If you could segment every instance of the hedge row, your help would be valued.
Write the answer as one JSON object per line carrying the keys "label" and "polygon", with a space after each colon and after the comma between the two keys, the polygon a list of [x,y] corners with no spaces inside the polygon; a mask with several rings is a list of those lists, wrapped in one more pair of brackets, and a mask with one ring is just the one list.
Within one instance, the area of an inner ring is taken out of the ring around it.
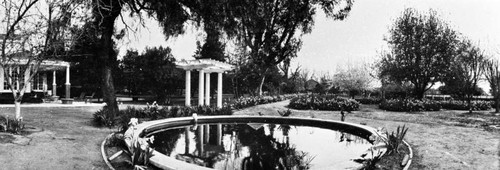
{"label": "hedge row", "polygon": [[409,112],[418,111],[438,111],[442,108],[441,107],[440,103],[437,102],[432,100],[422,99],[424,100],[408,99],[389,99],[380,103],[379,106],[380,109],[391,111],[405,111]]}
{"label": "hedge row", "polygon": [[352,111],[359,110],[359,103],[356,101],[352,99],[348,99],[339,97],[320,95],[311,95],[307,96],[303,96],[297,97],[291,100],[289,106],[289,107],[293,109],[304,110],[320,110],[341,111],[339,110],[348,111]]}
{"label": "hedge row", "polygon": [[[413,99],[390,99],[392,100],[387,100],[379,104],[379,108],[384,110],[393,111],[439,111],[440,109],[455,110],[470,110],[468,103],[465,101],[454,100],[440,101],[431,100],[425,99],[421,100]],[[489,110],[492,106],[491,102],[483,101],[473,101],[471,110]]]}
{"label": "hedge row", "polygon": [[[469,110],[469,106],[467,102],[467,101],[452,100],[449,100],[445,101],[440,101],[440,103],[443,109],[452,110]],[[473,101],[471,102],[472,106],[471,110],[488,110],[492,108],[493,102],[485,101]]]}
{"label": "hedge row", "polygon": [[222,108],[214,107],[216,106],[193,106],[189,107],[183,106],[163,107],[156,104],[156,102],[151,105],[147,104],[147,106],[143,108],[128,107],[124,110],[120,110],[117,117],[113,117],[111,113],[106,106],[94,113],[94,123],[98,126],[103,126],[112,127],[117,125],[122,130],[126,129],[131,118],[138,118],[142,121],[153,120],[176,117],[181,117],[190,116],[194,113],[201,115],[232,115],[233,110],[241,109],[261,104],[276,102],[300,96],[296,94],[290,95],[269,96],[251,97],[241,97],[232,101],[230,104],[224,104]]}

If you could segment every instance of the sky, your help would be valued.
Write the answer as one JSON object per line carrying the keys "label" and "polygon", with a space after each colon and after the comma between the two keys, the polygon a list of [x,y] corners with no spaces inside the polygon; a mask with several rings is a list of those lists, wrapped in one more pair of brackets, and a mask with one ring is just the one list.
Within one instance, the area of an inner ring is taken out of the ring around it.
{"label": "sky", "polygon": [[[492,57],[500,58],[500,0],[376,0],[356,0],[348,17],[342,21],[327,19],[320,9],[315,17],[315,23],[312,33],[303,36],[303,45],[296,58],[292,62],[292,68],[300,66],[318,74],[334,74],[337,70],[351,66],[362,66],[372,63],[378,59],[378,54],[383,50],[388,48],[383,36],[388,36],[388,31],[395,19],[399,17],[405,8],[414,8],[425,13],[431,9],[435,10],[442,20],[446,21],[452,28],[471,40]],[[169,46],[172,50],[173,55],[178,59],[192,59],[196,46],[195,42],[202,39],[200,32],[193,28],[188,28],[186,34],[166,41],[157,23],[148,20],[145,26],[119,44],[120,55],[124,55],[126,50],[131,48],[142,52],[146,46]]]}

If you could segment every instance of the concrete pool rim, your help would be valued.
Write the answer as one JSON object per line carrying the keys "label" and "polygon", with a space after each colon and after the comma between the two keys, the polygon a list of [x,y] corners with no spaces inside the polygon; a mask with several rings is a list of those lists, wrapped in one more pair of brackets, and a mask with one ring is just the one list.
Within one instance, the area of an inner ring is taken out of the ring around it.
{"label": "concrete pool rim", "polygon": [[[366,139],[371,143],[375,142],[374,137],[385,140],[385,137],[378,131],[374,128],[367,126],[353,123],[330,120],[310,118],[296,117],[257,116],[194,116],[192,117],[170,118],[145,122],[129,128],[125,133],[125,142],[129,148],[129,150],[132,150],[134,140],[145,137],[149,135],[162,130],[162,129],[200,124],[213,124],[222,122],[227,123],[284,123],[296,125],[311,126],[336,130],[342,130]],[[153,150],[151,159],[149,159],[151,164],[163,169],[211,169],[183,162],[167,156]],[[410,149],[409,159],[403,169],[408,169],[411,163],[413,156],[412,150],[409,144],[405,140],[403,143]],[[105,154],[102,155],[107,163],[107,158]],[[107,165],[111,168],[110,164]]]}

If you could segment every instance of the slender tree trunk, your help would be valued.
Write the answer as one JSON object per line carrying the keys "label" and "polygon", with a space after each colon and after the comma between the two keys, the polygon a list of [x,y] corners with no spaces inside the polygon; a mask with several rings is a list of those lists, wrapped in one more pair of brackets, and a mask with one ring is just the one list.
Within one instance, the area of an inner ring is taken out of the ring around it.
{"label": "slender tree trunk", "polygon": [[498,94],[494,96],[495,102],[495,113],[499,113],[500,111],[500,94],[499,96]]}
{"label": "slender tree trunk", "polygon": [[17,99],[14,101],[15,105],[15,112],[16,120],[19,120],[21,117],[21,100],[17,100]]}
{"label": "slender tree trunk", "polygon": [[258,87],[258,95],[261,96],[263,95],[263,90],[262,92],[263,85],[265,81],[266,76],[263,76],[260,83]]}
{"label": "slender tree trunk", "polygon": [[471,95],[467,95],[467,102],[469,109],[469,113],[472,113],[472,108],[473,110],[472,105],[472,101],[471,103],[472,97]]}

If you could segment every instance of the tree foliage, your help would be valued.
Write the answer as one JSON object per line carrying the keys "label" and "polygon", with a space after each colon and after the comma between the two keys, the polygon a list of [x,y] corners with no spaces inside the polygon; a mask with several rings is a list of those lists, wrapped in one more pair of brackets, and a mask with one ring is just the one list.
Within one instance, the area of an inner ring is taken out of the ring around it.
{"label": "tree foliage", "polygon": [[463,98],[468,100],[469,104],[471,99],[475,95],[481,94],[481,90],[477,86],[479,80],[482,76],[484,71],[483,66],[484,68],[485,58],[483,52],[476,46],[471,43],[470,40],[464,39],[458,45],[457,51],[455,56],[454,56],[450,66],[450,70],[447,74],[443,79],[444,85],[446,86],[442,89],[457,97]]}
{"label": "tree foliage", "polygon": [[0,35],[1,51],[0,67],[2,67],[7,82],[7,86],[12,92],[16,109],[16,117],[18,120],[21,116],[20,111],[20,103],[26,90],[30,87],[30,82],[37,73],[43,60],[57,58],[65,54],[67,49],[73,45],[74,40],[79,37],[71,32],[71,28],[77,28],[85,18],[83,14],[86,10],[87,5],[85,1],[73,0],[65,0],[61,1],[51,0],[46,1],[32,0],[22,0],[18,1],[6,0],[0,1],[0,11],[3,15],[0,24],[4,33]]}
{"label": "tree foliage", "polygon": [[126,83],[125,85],[130,90],[132,94],[153,94],[157,96],[158,101],[164,101],[168,95],[174,94],[176,89],[180,89],[184,84],[184,78],[181,70],[175,67],[175,58],[171,53],[171,49],[168,47],[165,48],[161,47],[155,47],[151,48],[146,48],[145,52],[139,55],[137,51],[128,50],[122,61],[121,68],[124,76],[123,78]]}
{"label": "tree foliage", "polygon": [[492,94],[494,96],[495,102],[495,111],[496,113],[500,112],[500,62],[497,60],[493,60],[491,59],[486,61],[484,66],[485,76],[487,80],[490,85]]}
{"label": "tree foliage", "polygon": [[346,92],[353,98],[357,95],[363,93],[361,92],[369,90],[370,86],[370,84],[373,80],[373,79],[369,73],[366,68],[360,67],[349,67],[349,68],[345,70],[341,70],[337,73],[334,76],[334,81],[336,84],[336,86],[340,87],[340,90]]}
{"label": "tree foliage", "polygon": [[379,69],[379,77],[387,76],[390,80],[398,82],[410,82],[413,86],[413,95],[418,98],[423,98],[424,92],[430,88],[437,82],[443,79],[443,78],[449,70],[455,51],[456,45],[458,42],[457,37],[457,33],[448,26],[445,22],[438,18],[437,13],[431,10],[427,14],[423,14],[411,8],[404,10],[401,16],[396,19],[389,31],[389,37],[385,40],[389,43],[390,52],[383,55],[381,60],[378,65]]}
{"label": "tree foliage", "polygon": [[346,17],[351,8],[352,4],[352,0],[338,1],[316,0],[312,1],[300,0],[281,1],[277,0],[244,0],[240,1],[230,1],[231,11],[231,16],[235,18],[235,30],[237,40],[244,50],[248,50],[249,58],[249,62],[252,63],[260,78],[260,84],[257,90],[261,95],[263,86],[265,79],[265,73],[288,58],[294,58],[302,45],[301,36],[310,33],[312,29],[314,21],[313,17],[318,6],[324,10],[328,17],[335,19],[342,19]]}

